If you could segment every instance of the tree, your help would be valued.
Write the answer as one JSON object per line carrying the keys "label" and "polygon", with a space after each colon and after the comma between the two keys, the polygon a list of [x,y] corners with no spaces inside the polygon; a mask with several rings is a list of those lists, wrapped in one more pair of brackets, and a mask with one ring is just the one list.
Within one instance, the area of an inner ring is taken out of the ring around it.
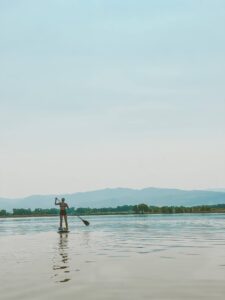
{"label": "tree", "polygon": [[0,216],[6,216],[7,214],[6,210],[0,210]]}
{"label": "tree", "polygon": [[136,205],[133,207],[133,211],[136,213],[140,213],[143,214],[149,211],[149,209],[148,205],[147,205],[143,203],[141,204]]}

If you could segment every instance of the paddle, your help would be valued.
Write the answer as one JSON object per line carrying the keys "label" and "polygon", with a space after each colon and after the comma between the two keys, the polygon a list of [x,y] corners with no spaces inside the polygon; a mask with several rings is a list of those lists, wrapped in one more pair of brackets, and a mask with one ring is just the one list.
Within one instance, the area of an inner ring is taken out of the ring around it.
{"label": "paddle", "polygon": [[87,226],[89,226],[90,223],[86,220],[82,219],[80,216],[76,215],[80,220],[82,220],[83,223]]}

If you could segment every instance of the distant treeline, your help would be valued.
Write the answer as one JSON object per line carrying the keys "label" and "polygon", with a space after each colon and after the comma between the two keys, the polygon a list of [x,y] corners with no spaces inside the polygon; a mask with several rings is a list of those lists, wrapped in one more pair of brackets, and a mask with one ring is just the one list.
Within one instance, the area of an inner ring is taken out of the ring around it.
{"label": "distant treeline", "polygon": [[[145,204],[139,204],[134,206],[130,205],[117,206],[116,208],[108,207],[110,208],[79,208],[75,209],[74,207],[67,209],[68,215],[89,215],[122,214],[165,214],[188,213],[225,213],[225,204],[211,205],[204,205],[191,207],[177,206],[164,206],[160,207],[154,206],[149,206]],[[45,209],[37,208],[33,210],[29,209],[17,208],[12,210],[14,212],[8,212],[5,210],[0,210],[0,217],[21,216],[54,216],[59,214],[59,209],[55,208]]]}

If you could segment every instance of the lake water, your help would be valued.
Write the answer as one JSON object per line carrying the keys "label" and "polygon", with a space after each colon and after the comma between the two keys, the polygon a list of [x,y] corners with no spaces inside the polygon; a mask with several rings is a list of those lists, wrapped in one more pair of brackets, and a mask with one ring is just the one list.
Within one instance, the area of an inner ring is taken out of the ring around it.
{"label": "lake water", "polygon": [[32,218],[20,218],[0,219],[0,290],[1,300],[10,299],[59,299],[65,296],[67,300],[79,297],[87,299],[224,299],[225,291],[225,214],[178,214],[170,215],[91,216],[83,217],[91,223],[87,228],[77,217],[69,217],[70,234],[58,234],[58,217]]}

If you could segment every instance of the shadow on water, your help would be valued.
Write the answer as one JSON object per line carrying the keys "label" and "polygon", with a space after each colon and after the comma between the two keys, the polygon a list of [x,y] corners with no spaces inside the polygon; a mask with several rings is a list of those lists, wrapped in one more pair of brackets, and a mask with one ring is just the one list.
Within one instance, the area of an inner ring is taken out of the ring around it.
{"label": "shadow on water", "polygon": [[70,275],[69,261],[70,259],[68,253],[69,248],[68,245],[68,234],[66,233],[60,233],[59,236],[58,244],[56,248],[56,253],[54,258],[53,259],[53,267],[55,282],[58,283],[64,283],[70,281],[70,278],[69,273]]}

